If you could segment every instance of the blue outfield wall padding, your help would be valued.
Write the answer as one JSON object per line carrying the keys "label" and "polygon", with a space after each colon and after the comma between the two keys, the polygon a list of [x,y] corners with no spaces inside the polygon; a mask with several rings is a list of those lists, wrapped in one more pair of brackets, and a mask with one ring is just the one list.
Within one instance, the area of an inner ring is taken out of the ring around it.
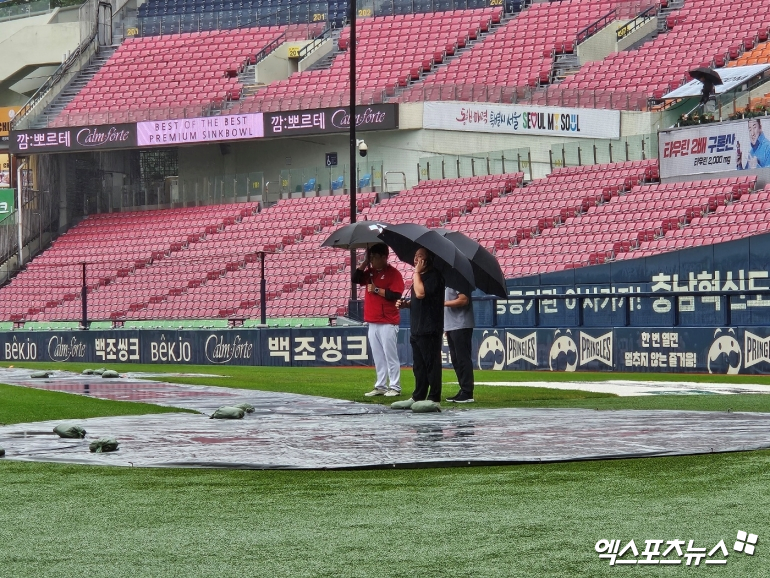
{"label": "blue outfield wall padding", "polygon": [[[689,372],[723,374],[770,374],[770,325],[724,327],[639,327],[483,328],[475,329],[473,337],[473,359],[476,369],[568,371]],[[272,366],[372,366],[366,327],[341,327],[274,329],[188,330],[173,331],[137,330],[34,332],[0,332],[0,361],[84,362],[107,366],[111,363],[134,363]],[[408,328],[399,330],[398,349],[402,365],[412,365]],[[441,358],[446,368],[451,367],[445,340]]]}
{"label": "blue outfield wall padding", "polygon": [[504,329],[475,330],[474,335],[474,363],[477,369],[510,370],[655,372],[733,374],[741,373],[762,374],[770,372],[770,327],[725,327],[583,328],[554,329]]}

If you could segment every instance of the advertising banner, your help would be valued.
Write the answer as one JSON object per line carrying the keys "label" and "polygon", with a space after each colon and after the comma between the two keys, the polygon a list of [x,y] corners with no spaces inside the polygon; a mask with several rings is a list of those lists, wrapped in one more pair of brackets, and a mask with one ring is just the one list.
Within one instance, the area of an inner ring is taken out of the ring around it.
{"label": "advertising banner", "polygon": [[83,127],[65,127],[42,129],[31,129],[12,132],[9,148],[13,154],[31,154],[82,151],[136,148],[136,124],[117,124],[115,125],[98,125]]}
{"label": "advertising banner", "polygon": [[[716,70],[724,84],[714,86],[715,94],[721,94],[729,91],[745,83],[752,78],[761,74],[770,68],[770,64],[753,65],[714,69]],[[662,99],[670,99],[690,97],[700,97],[702,93],[703,85],[699,80],[692,80],[686,84],[664,95]]]}
{"label": "advertising banner", "polygon": [[[285,136],[330,134],[349,132],[350,122],[349,107],[341,107],[298,111],[284,111],[264,114],[264,133],[266,137],[278,137]],[[356,131],[394,130],[398,128],[398,104],[393,104],[356,105]]]}
{"label": "advertising banner", "polygon": [[[32,332],[19,331],[0,334],[0,361],[37,361],[56,362],[77,361],[97,364],[120,363],[155,363],[159,364],[311,366],[371,365],[366,327],[330,328],[284,329],[181,330],[177,331],[139,330]],[[405,354],[404,343],[400,340],[399,351]]]}
{"label": "advertising banner", "polygon": [[0,154],[0,189],[9,188],[11,181],[11,172],[10,155],[6,154]]}
{"label": "advertising banner", "polygon": [[262,112],[252,114],[229,115],[195,118],[140,122],[136,124],[138,146],[143,147],[200,143],[211,143],[238,140],[245,140],[261,138],[264,134]]}
{"label": "advertising banner", "polygon": [[[481,370],[603,371],[640,372],[690,372],[720,374],[770,374],[770,326],[748,327],[658,327],[589,328],[581,327],[514,329],[478,329],[474,331],[472,357],[475,368]],[[188,330],[172,331],[138,330],[34,332],[18,331],[0,333],[0,361],[82,362],[103,365],[115,363],[275,366],[372,366],[366,327],[329,327],[304,329]],[[398,350],[402,365],[411,365],[408,329],[400,329]],[[446,368],[452,367],[445,343],[441,357]]]}
{"label": "advertising banner", "polygon": [[480,103],[450,102],[425,102],[423,106],[423,128],[428,129],[505,134],[540,135],[552,135],[579,138],[599,138],[616,139],[620,137],[620,111],[547,107]]}
{"label": "advertising banner", "polygon": [[721,374],[756,373],[770,373],[770,328],[711,327],[707,329],[682,327],[656,328],[620,328],[588,329],[583,328],[520,330],[475,330],[474,335],[474,362],[476,369],[500,370],[591,371],[645,372],[687,372]]}
{"label": "advertising banner", "polygon": [[659,158],[661,178],[700,174],[732,171],[770,167],[770,141],[767,136],[770,131],[770,117],[754,117],[754,118],[673,129],[659,132]]}
{"label": "advertising banner", "polygon": [[10,127],[10,121],[14,118],[20,107],[0,107],[0,148],[6,149],[9,141]]}
{"label": "advertising banner", "polygon": [[15,195],[16,191],[14,189],[0,188],[0,222],[11,215],[15,209]]}

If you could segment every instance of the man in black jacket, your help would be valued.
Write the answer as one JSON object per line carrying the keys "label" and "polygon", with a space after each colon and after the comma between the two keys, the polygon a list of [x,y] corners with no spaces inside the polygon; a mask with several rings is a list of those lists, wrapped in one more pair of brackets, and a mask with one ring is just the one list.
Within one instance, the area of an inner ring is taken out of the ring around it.
{"label": "man in black jacket", "polygon": [[415,389],[410,399],[390,404],[393,409],[410,409],[414,403],[426,399],[434,403],[437,409],[441,400],[442,374],[441,350],[444,321],[444,305],[445,281],[440,272],[433,267],[432,256],[427,250],[421,248],[415,253],[413,279],[410,301],[400,300],[396,303],[399,308],[409,308],[411,312],[411,334],[410,341],[413,353],[413,371],[415,378]]}

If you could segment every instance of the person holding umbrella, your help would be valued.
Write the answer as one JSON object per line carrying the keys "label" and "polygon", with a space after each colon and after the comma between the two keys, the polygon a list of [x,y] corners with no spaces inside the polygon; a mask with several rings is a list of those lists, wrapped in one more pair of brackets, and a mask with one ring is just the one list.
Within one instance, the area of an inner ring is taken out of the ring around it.
{"label": "person holding umbrella", "polygon": [[712,94],[715,94],[715,85],[721,85],[723,82],[718,72],[708,67],[699,67],[689,71],[691,77],[701,82],[703,86],[699,105],[703,111]]}
{"label": "person holding umbrella", "polygon": [[366,286],[364,301],[364,321],[368,323],[368,336],[376,371],[376,380],[373,390],[363,395],[369,397],[382,395],[392,397],[401,395],[400,368],[397,346],[400,316],[396,303],[401,297],[404,290],[404,282],[401,273],[388,263],[389,248],[383,243],[376,243],[368,249],[364,261],[353,273],[352,280],[356,284]]}
{"label": "person holding umbrella", "polygon": [[447,286],[445,291],[444,314],[444,328],[449,348],[451,361],[459,382],[460,390],[455,396],[447,398],[448,402],[463,403],[473,403],[474,379],[472,357],[472,337],[475,324],[471,297]]}
{"label": "person holding umbrella", "polygon": [[433,266],[433,255],[421,246],[414,254],[414,269],[410,300],[397,300],[398,308],[409,308],[411,312],[411,334],[410,341],[413,353],[413,371],[415,379],[415,389],[410,399],[391,404],[392,409],[418,409],[412,405],[427,399],[430,407],[423,403],[422,411],[440,411],[442,380],[441,344],[444,327],[444,317],[443,312],[445,288],[444,276]]}

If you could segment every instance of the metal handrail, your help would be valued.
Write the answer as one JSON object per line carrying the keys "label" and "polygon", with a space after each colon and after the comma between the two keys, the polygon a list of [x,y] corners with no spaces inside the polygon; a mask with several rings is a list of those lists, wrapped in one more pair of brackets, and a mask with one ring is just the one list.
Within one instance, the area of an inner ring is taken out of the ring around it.
{"label": "metal handrail", "polygon": [[279,36],[258,52],[255,56],[255,64],[259,63],[259,62],[265,58],[277,48],[281,44],[286,41],[286,33],[284,32]]}
{"label": "metal handrail", "polygon": [[10,128],[13,132],[21,122],[47,94],[52,89],[64,78],[69,69],[74,66],[84,52],[86,52],[92,43],[96,42],[98,30],[95,27],[92,34],[86,41],[79,45],[66,61],[52,74],[30,98],[11,121]]}
{"label": "metal handrail", "polygon": [[576,36],[576,44],[580,44],[595,34],[600,30],[616,19],[617,9],[614,9],[609,12],[592,23],[588,25],[579,31]]}
{"label": "metal handrail", "polygon": [[653,18],[658,13],[659,5],[653,5],[648,8],[638,15],[632,20],[616,30],[616,38],[618,41],[624,38],[639,28],[645,23]]}
{"label": "metal handrail", "polygon": [[311,52],[326,40],[326,37],[330,35],[332,30],[331,26],[327,22],[327,25],[321,33],[309,43],[301,48],[298,52],[298,61],[303,60]]}

